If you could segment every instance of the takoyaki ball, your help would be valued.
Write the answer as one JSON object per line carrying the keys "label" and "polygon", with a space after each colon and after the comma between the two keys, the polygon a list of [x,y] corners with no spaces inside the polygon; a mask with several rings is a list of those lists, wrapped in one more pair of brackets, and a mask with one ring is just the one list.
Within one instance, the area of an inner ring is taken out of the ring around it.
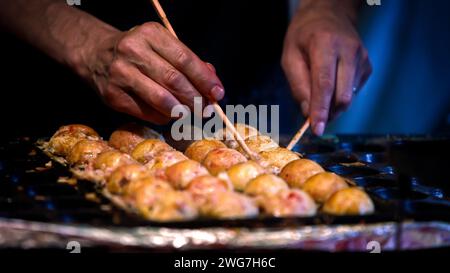
{"label": "takoyaki ball", "polygon": [[94,161],[94,169],[103,171],[106,175],[108,175],[117,168],[121,166],[136,163],[135,160],[132,159],[130,155],[120,152],[116,150],[108,150],[98,154],[97,158]]}
{"label": "takoyaki ball", "polygon": [[142,208],[144,209],[149,207],[154,204],[154,202],[168,191],[173,191],[173,188],[165,181],[150,176],[142,179],[134,180],[131,182],[133,185],[129,184],[129,188],[126,196],[127,200],[135,205],[138,209]]}
{"label": "takoyaki ball", "polygon": [[308,159],[298,159],[291,162],[284,167],[279,174],[291,187],[296,188],[302,188],[305,181],[314,175],[325,171],[320,165],[313,161]]}
{"label": "takoyaki ball", "polygon": [[[223,141],[227,146],[227,147],[235,149],[239,147],[239,145],[236,140],[232,132],[227,128],[222,128],[224,129],[220,130],[214,134],[214,138],[218,140]],[[254,137],[259,135],[259,131],[255,128],[251,126],[245,124],[239,123],[235,123],[234,126],[236,130],[244,140],[245,140],[249,138]]]}
{"label": "takoyaki ball", "polygon": [[229,179],[233,185],[235,190],[240,191],[244,191],[245,188],[249,181],[266,172],[264,168],[254,161],[248,161],[243,163],[237,164],[233,166],[227,170],[227,175]]}
{"label": "takoyaki ball", "polygon": [[91,128],[87,126],[78,124],[73,124],[60,127],[50,139],[48,145],[49,151],[55,155],[66,157],[70,151],[75,144],[81,140],[87,139],[92,140],[99,140],[100,138],[98,134]]}
{"label": "takoyaki ball", "polygon": [[278,217],[297,216],[311,216],[315,214],[317,210],[317,207],[313,199],[305,192],[301,190],[297,189],[290,189],[286,190],[282,190],[271,196],[265,195],[257,197],[258,203],[265,214],[272,216]]}
{"label": "takoyaki ball", "polygon": [[166,222],[171,221],[175,221],[190,220],[195,218],[199,215],[198,209],[196,205],[193,200],[192,196],[188,192],[176,191],[167,191],[162,195],[149,207],[145,209],[141,209],[141,213],[148,219],[155,221]]}
{"label": "takoyaki ball", "polygon": [[210,175],[204,175],[195,178],[189,182],[187,187],[187,191],[191,193],[196,203],[199,207],[203,205],[206,201],[209,195],[213,194],[218,191],[226,191],[232,189],[231,185],[226,181]]}
{"label": "takoyaki ball", "polygon": [[[250,150],[254,151],[255,153],[259,153],[265,151],[274,149],[279,147],[279,145],[273,140],[269,137],[264,135],[256,135],[258,136],[251,137],[245,140],[244,142],[246,143]],[[240,146],[236,148],[236,150],[244,154],[246,154],[244,150]]]}
{"label": "takoyaki ball", "polygon": [[[262,162],[264,162],[270,167],[275,168],[277,174],[284,166],[285,166],[289,163],[295,160],[300,159],[300,157],[298,154],[287,149],[285,148],[280,147],[270,150],[262,151],[259,155],[261,156]],[[264,163],[260,163],[263,164],[264,166]]]}
{"label": "takoyaki ball", "polygon": [[177,163],[169,167],[164,171],[168,181],[176,188],[179,189],[185,189],[192,180],[197,177],[209,174],[208,170],[198,162],[193,160],[185,160]]}
{"label": "takoyaki ball", "polygon": [[95,130],[88,126],[80,124],[69,124],[71,125],[66,125],[62,126],[55,132],[54,136],[58,135],[62,133],[79,133],[83,134],[87,136],[99,136],[97,132]]}
{"label": "takoyaki ball", "polygon": [[362,190],[356,187],[350,187],[338,191],[333,194],[325,203],[323,207],[323,211],[330,214],[337,215],[363,215],[370,214],[374,212],[374,205],[372,201],[368,195]]}
{"label": "takoyaki ball", "polygon": [[315,175],[309,178],[303,185],[302,189],[306,192],[318,203],[324,203],[332,195],[336,192],[342,189],[348,188],[347,184],[343,178],[333,173],[327,172],[323,172]]}
{"label": "takoyaki ball", "polygon": [[114,131],[111,135],[109,139],[109,144],[113,147],[125,153],[131,153],[138,144],[146,139],[155,139],[164,140],[162,136],[155,131],[145,126],[142,126],[135,123],[129,123],[122,126],[118,129]]}
{"label": "takoyaki ball", "polygon": [[67,158],[67,162],[72,166],[87,166],[94,162],[94,161],[99,154],[105,151],[111,150],[112,148],[108,146],[105,141],[97,140],[81,140],[73,146],[69,153]]}
{"label": "takoyaki ball", "polygon": [[219,148],[209,152],[203,161],[203,165],[208,169],[211,174],[216,175],[222,171],[226,171],[228,169],[232,166],[247,161],[246,157],[237,151],[229,148]]}
{"label": "takoyaki ball", "polygon": [[253,217],[258,215],[258,208],[256,204],[255,200],[243,194],[232,191],[217,191],[209,195],[208,195],[204,203],[200,208],[201,214],[208,217],[226,219],[232,219]]}
{"label": "takoyaki ball", "polygon": [[116,170],[112,172],[110,176],[107,180],[106,186],[109,192],[116,194],[125,194],[127,185],[132,181],[144,178],[149,175],[147,169],[143,166],[139,164],[128,164],[130,165],[119,166]]}
{"label": "takoyaki ball", "polygon": [[169,151],[163,152],[157,155],[150,161],[145,165],[148,169],[153,170],[158,170],[166,168],[172,165],[182,161],[187,160],[187,157],[182,153],[178,151],[172,150],[174,151]]}
{"label": "takoyaki ball", "polygon": [[207,139],[203,139],[203,140],[196,141],[191,144],[185,151],[185,155],[189,158],[196,161],[201,162],[203,161],[207,154],[211,151],[215,149],[222,148],[226,148],[225,144],[223,143],[218,140]]}
{"label": "takoyaki ball", "polygon": [[290,188],[284,180],[277,176],[272,174],[262,174],[248,182],[244,190],[244,193],[253,196],[265,195],[269,196],[277,193],[282,190],[286,190]]}
{"label": "takoyaki ball", "polygon": [[166,143],[160,140],[154,139],[147,139],[138,144],[134,149],[131,154],[134,159],[143,164],[146,164],[160,153],[169,151],[173,151],[174,149]]}

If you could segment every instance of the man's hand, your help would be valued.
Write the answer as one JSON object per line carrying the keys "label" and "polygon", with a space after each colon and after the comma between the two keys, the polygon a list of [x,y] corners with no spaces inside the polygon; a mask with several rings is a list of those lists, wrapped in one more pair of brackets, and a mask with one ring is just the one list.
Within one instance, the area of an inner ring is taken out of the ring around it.
{"label": "man's hand", "polygon": [[194,97],[202,96],[210,100],[216,101],[222,99],[224,92],[222,84],[209,64],[205,63],[161,25],[153,22],[138,26],[125,33],[119,32],[101,43],[86,51],[86,63],[79,63],[78,66],[88,69],[79,71],[93,83],[106,104],[119,111],[159,124],[167,123],[170,118],[171,110],[175,105],[183,104],[193,108]]}
{"label": "man's hand", "polygon": [[370,75],[372,70],[367,51],[364,47],[353,24],[356,17],[356,6],[353,0],[336,1],[332,0],[303,0],[297,13],[294,17],[288,30],[285,39],[282,61],[282,65],[291,87],[294,97],[299,101],[304,115],[310,117],[314,134],[322,135],[328,120],[332,119],[350,105],[354,91],[362,87]]}
{"label": "man's hand", "polygon": [[148,23],[138,26],[127,32],[122,32],[92,16],[82,11],[69,6],[65,0],[18,0],[12,1],[0,0],[0,27],[7,29],[38,48],[59,62],[68,66],[74,70],[83,78],[92,84],[102,98],[104,102],[116,110],[159,124],[166,123],[170,118],[172,107],[180,103],[193,107],[194,96],[201,96],[214,101],[220,100],[224,95],[223,87],[212,66],[204,62],[158,23]]}

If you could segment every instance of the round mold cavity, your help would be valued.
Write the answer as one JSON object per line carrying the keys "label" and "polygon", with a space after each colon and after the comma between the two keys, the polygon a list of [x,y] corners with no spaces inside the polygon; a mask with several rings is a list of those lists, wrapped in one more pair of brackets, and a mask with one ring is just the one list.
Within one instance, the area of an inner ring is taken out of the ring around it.
{"label": "round mold cavity", "polygon": [[428,195],[424,193],[412,190],[411,190],[407,192],[402,192],[398,189],[394,188],[375,188],[377,189],[368,190],[370,193],[376,196],[381,199],[386,200],[423,200],[428,198]]}
{"label": "round mold cavity", "polygon": [[386,151],[386,147],[382,145],[376,144],[369,144],[359,143],[355,143],[354,145],[353,143],[352,150],[353,152],[368,153],[382,153]]}
{"label": "round mold cavity", "polygon": [[412,214],[418,214],[430,216],[437,215],[437,214],[450,216],[450,202],[446,201],[445,202],[437,201],[439,202],[426,200],[424,201],[409,201],[405,202],[404,207],[406,211]]}
{"label": "round mold cavity", "polygon": [[387,160],[386,154],[382,153],[359,153],[357,157],[358,157],[358,161],[359,160],[366,163],[385,163]]}
{"label": "round mold cavity", "polygon": [[344,163],[348,164],[350,163],[354,163],[358,162],[358,158],[353,154],[344,154],[340,153],[338,154],[333,154],[329,156],[329,159],[330,163],[338,164],[339,163]]}
{"label": "round mold cavity", "polygon": [[336,149],[335,147],[331,145],[321,144],[305,144],[303,145],[298,145],[296,151],[297,151],[301,153],[308,154],[322,154],[331,153],[336,151]]}
{"label": "round mold cavity", "polygon": [[319,164],[323,164],[327,163],[330,159],[330,154],[305,154],[305,158],[317,162]]}
{"label": "round mold cavity", "polygon": [[359,186],[365,188],[388,188],[397,187],[397,183],[394,179],[390,179],[381,177],[357,177],[359,178],[354,178],[353,181]]}
{"label": "round mold cavity", "polygon": [[381,173],[377,170],[369,167],[351,166],[334,165],[327,168],[330,171],[342,176],[354,178],[361,177],[373,176],[378,174]]}

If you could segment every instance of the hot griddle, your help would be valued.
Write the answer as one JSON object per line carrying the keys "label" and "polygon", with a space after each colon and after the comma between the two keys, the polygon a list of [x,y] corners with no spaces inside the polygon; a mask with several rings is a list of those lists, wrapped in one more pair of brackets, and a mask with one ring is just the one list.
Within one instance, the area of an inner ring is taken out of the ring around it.
{"label": "hot griddle", "polygon": [[[19,223],[37,223],[42,227],[55,225],[59,227],[70,226],[78,226],[105,229],[119,229],[126,232],[126,229],[151,228],[155,231],[170,229],[198,230],[214,228],[258,230],[292,230],[311,227],[359,227],[372,227],[392,222],[397,229],[404,223],[450,223],[450,180],[445,169],[439,170],[429,167],[431,161],[440,166],[450,166],[444,147],[450,143],[449,137],[398,136],[349,136],[341,135],[322,138],[305,137],[295,150],[302,153],[307,158],[317,161],[326,169],[348,178],[358,186],[363,187],[373,200],[376,208],[374,214],[365,216],[333,216],[320,213],[313,217],[300,217],[284,218],[262,217],[249,219],[223,220],[201,219],[192,221],[163,223],[144,220],[137,216],[128,214],[113,206],[108,200],[97,194],[94,185],[88,181],[78,181],[75,186],[65,183],[61,177],[70,177],[68,170],[55,162],[47,163],[51,160],[35,147],[36,138],[23,137],[5,142],[0,147],[0,219],[6,221],[25,220]],[[414,147],[421,144],[428,148],[415,152]],[[425,162],[424,169],[420,169],[420,162]]]}

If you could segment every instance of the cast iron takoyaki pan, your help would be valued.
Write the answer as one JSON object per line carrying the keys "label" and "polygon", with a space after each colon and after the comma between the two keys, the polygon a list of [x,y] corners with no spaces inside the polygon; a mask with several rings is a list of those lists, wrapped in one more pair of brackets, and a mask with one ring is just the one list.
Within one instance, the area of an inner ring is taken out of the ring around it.
{"label": "cast iron takoyaki pan", "polygon": [[[321,224],[371,223],[389,221],[399,221],[404,219],[419,220],[439,220],[450,221],[450,197],[440,184],[422,180],[427,176],[409,177],[407,172],[402,174],[402,180],[397,173],[396,167],[391,165],[392,143],[396,143],[384,137],[341,136],[322,140],[306,139],[296,149],[307,157],[320,163],[328,170],[348,178],[355,184],[364,188],[373,200],[376,208],[374,214],[366,216],[333,216],[320,213],[313,217],[275,218],[263,217],[238,220],[221,220],[201,219],[184,222],[160,223],[143,220],[137,216],[128,214],[112,205],[108,200],[99,195],[90,181],[79,181],[75,187],[60,177],[69,177],[70,175],[66,168],[54,162],[49,167],[49,158],[33,146],[35,139],[21,138],[7,143],[0,147],[0,217],[15,218],[48,222],[85,224],[99,226],[143,226],[147,225],[158,226],[195,228],[216,226],[227,227],[283,227],[300,225]],[[425,169],[420,173],[426,173]]]}

